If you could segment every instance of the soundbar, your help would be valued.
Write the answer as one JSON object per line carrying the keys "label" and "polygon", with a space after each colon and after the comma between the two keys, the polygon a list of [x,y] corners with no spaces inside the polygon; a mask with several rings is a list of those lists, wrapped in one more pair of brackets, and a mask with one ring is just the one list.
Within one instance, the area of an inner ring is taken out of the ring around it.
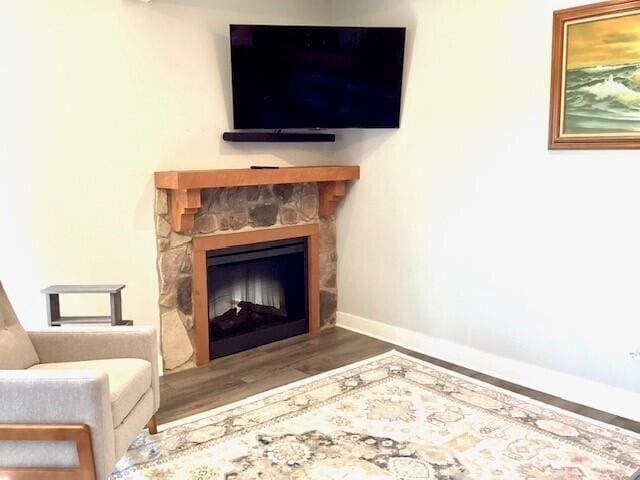
{"label": "soundbar", "polygon": [[231,142],[335,142],[335,134],[321,133],[285,133],[263,132],[223,132],[223,140]]}

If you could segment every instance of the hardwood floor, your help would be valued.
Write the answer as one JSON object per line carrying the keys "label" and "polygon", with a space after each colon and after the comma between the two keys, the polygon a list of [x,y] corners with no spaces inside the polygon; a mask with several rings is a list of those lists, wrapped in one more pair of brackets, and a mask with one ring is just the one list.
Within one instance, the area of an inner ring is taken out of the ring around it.
{"label": "hardwood floor", "polygon": [[591,408],[505,381],[369,337],[336,327],[322,331],[314,336],[303,335],[267,345],[248,351],[215,360],[202,367],[172,374],[161,377],[161,406],[156,418],[160,424],[165,423],[242,399],[255,394],[386,352],[392,348],[437,365],[561,408],[589,417],[640,433],[640,423]]}

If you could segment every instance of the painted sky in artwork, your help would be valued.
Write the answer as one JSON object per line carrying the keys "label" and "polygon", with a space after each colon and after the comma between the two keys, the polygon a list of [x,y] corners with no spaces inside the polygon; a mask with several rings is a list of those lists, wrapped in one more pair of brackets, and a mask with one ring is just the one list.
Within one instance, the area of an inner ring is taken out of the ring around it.
{"label": "painted sky in artwork", "polygon": [[569,69],[640,62],[640,12],[629,15],[575,24],[568,26],[567,51],[567,65]]}

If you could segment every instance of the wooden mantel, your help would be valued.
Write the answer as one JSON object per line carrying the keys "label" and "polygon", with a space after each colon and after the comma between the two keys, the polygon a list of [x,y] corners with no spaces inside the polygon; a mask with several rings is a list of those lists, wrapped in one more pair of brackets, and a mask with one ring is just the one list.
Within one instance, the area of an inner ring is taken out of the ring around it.
{"label": "wooden mantel", "polygon": [[316,182],[319,188],[319,214],[324,217],[335,213],[339,201],[346,192],[346,181],[360,179],[360,166],[341,166],[283,167],[275,169],[232,169],[155,172],[155,187],[169,190],[170,213],[174,230],[178,232],[188,231],[193,228],[195,215],[201,206],[201,189],[227,187]]}

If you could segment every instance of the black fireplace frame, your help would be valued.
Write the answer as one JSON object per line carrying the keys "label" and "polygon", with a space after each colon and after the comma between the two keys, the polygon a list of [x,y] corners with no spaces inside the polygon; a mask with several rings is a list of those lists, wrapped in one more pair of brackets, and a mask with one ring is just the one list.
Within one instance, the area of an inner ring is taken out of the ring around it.
{"label": "black fireplace frame", "polygon": [[[308,288],[309,274],[308,269],[309,261],[309,237],[296,237],[231,246],[223,249],[215,249],[206,251],[206,262],[207,270],[211,267],[215,267],[260,259],[265,259],[299,253],[303,253],[302,264],[303,270],[302,274],[304,301],[304,318],[298,319],[225,338],[214,338],[213,329],[209,329],[209,345],[210,359],[219,358],[280,340],[307,333],[310,329]],[[211,282],[215,286],[215,277],[210,278],[207,272],[207,286]],[[212,318],[211,311],[207,317]]]}

